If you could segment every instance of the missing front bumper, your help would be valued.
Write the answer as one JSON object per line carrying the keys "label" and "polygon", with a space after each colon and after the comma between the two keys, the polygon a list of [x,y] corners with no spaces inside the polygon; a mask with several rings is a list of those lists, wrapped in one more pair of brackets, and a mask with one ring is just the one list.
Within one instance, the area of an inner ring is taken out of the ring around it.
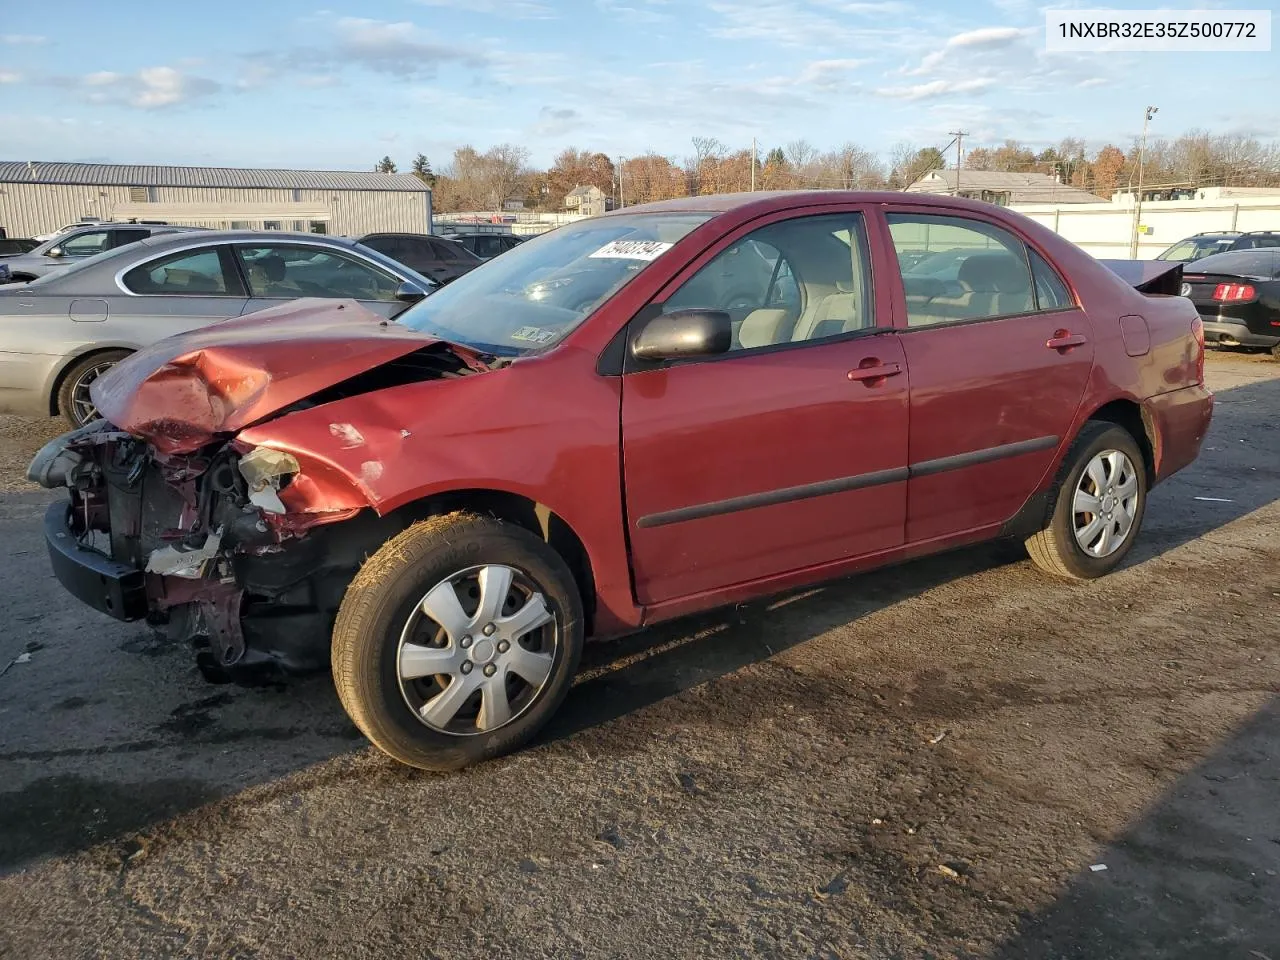
{"label": "missing front bumper", "polygon": [[142,571],[106,557],[98,552],[80,545],[68,522],[71,508],[69,503],[61,501],[50,505],[44,518],[44,532],[50,560],[55,576],[67,591],[90,607],[122,621],[135,621],[147,617],[148,605],[145,578]]}

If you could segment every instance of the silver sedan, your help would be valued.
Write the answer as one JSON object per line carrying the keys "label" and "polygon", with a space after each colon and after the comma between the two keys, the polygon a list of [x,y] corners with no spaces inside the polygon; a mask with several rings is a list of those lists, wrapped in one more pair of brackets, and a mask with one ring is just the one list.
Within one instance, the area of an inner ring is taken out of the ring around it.
{"label": "silver sedan", "polygon": [[129,353],[171,335],[303,297],[350,298],[390,319],[437,286],[430,280],[387,257],[347,239],[307,234],[240,231],[204,231],[153,237],[93,256],[29,283],[0,286],[0,412],[42,417],[61,413],[77,426],[97,416],[88,389],[93,380]]}
{"label": "silver sedan", "polygon": [[25,253],[0,257],[0,282],[25,282],[65,268],[79,260],[156,235],[190,231],[196,228],[104,223],[98,225],[77,227],[62,231]]}

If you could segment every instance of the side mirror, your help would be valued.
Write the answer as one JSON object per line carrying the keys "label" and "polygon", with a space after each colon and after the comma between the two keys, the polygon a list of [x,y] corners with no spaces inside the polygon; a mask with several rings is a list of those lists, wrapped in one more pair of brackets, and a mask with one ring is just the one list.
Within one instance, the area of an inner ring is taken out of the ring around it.
{"label": "side mirror", "polygon": [[399,301],[412,304],[420,301],[427,296],[427,292],[419,285],[411,281],[403,281],[398,287],[395,292],[395,299]]}
{"label": "side mirror", "polygon": [[46,252],[45,256],[56,259],[64,256],[64,252],[61,246],[55,246]]}
{"label": "side mirror", "polygon": [[647,323],[632,342],[631,352],[638,359],[652,361],[717,355],[729,351],[732,344],[732,324],[730,315],[722,311],[703,309],[687,309],[657,316]]}

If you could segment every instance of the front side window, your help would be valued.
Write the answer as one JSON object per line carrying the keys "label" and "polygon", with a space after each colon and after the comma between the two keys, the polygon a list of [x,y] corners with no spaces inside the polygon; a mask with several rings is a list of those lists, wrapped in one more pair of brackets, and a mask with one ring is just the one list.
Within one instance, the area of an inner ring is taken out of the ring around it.
{"label": "front side window", "polygon": [[130,291],[137,294],[217,295],[229,295],[235,285],[228,283],[218,251],[211,247],[197,250],[187,250],[154,260],[136,267],[123,276],[123,285]]}
{"label": "front side window", "polygon": [[279,298],[292,299],[304,297],[348,298],[362,300],[393,301],[399,284],[398,279],[367,264],[331,251],[310,246],[274,244],[263,246],[241,246],[236,248],[248,282],[250,296],[257,298]]}
{"label": "front side window", "polygon": [[64,241],[61,245],[62,253],[68,257],[87,257],[100,253],[109,248],[110,244],[110,236],[109,231],[95,231],[77,235]]}
{"label": "front side window", "polygon": [[734,326],[733,351],[834,337],[874,327],[867,246],[860,214],[842,214],[791,219],[758,229],[715,256],[663,303],[664,312],[693,308],[703,308],[728,312]]}
{"label": "front side window", "polygon": [[1005,231],[983,222],[956,217],[909,214],[890,214],[887,218],[901,270],[910,327],[1023,314],[1036,310],[1033,286],[1024,244]]}
{"label": "front side window", "polygon": [[616,215],[573,223],[524,243],[479,269],[467,272],[403,313],[397,321],[413,329],[499,356],[517,356],[543,350],[573,331],[597,308],[687,234],[713,216],[706,213],[681,212]]}

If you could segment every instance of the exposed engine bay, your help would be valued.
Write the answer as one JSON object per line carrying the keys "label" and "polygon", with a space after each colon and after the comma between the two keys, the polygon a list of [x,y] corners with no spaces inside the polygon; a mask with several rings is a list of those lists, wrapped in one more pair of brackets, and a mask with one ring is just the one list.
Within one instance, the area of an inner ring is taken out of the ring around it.
{"label": "exposed engine bay", "polygon": [[[45,487],[70,489],[70,503],[53,509],[45,524],[61,523],[54,537],[73,540],[80,566],[60,565],[50,539],[55,573],[85,601],[120,620],[144,620],[170,639],[195,643],[205,675],[217,680],[260,666],[275,665],[291,672],[321,669],[328,663],[330,630],[346,589],[363,559],[412,520],[404,515],[379,516],[365,504],[328,500],[292,452],[252,445],[227,432],[193,449],[174,452],[99,419],[50,443],[31,462],[29,478]],[[269,420],[345,398],[407,383],[472,375],[486,367],[438,342],[333,385],[271,414]],[[82,573],[84,556],[101,557],[101,568]]]}

